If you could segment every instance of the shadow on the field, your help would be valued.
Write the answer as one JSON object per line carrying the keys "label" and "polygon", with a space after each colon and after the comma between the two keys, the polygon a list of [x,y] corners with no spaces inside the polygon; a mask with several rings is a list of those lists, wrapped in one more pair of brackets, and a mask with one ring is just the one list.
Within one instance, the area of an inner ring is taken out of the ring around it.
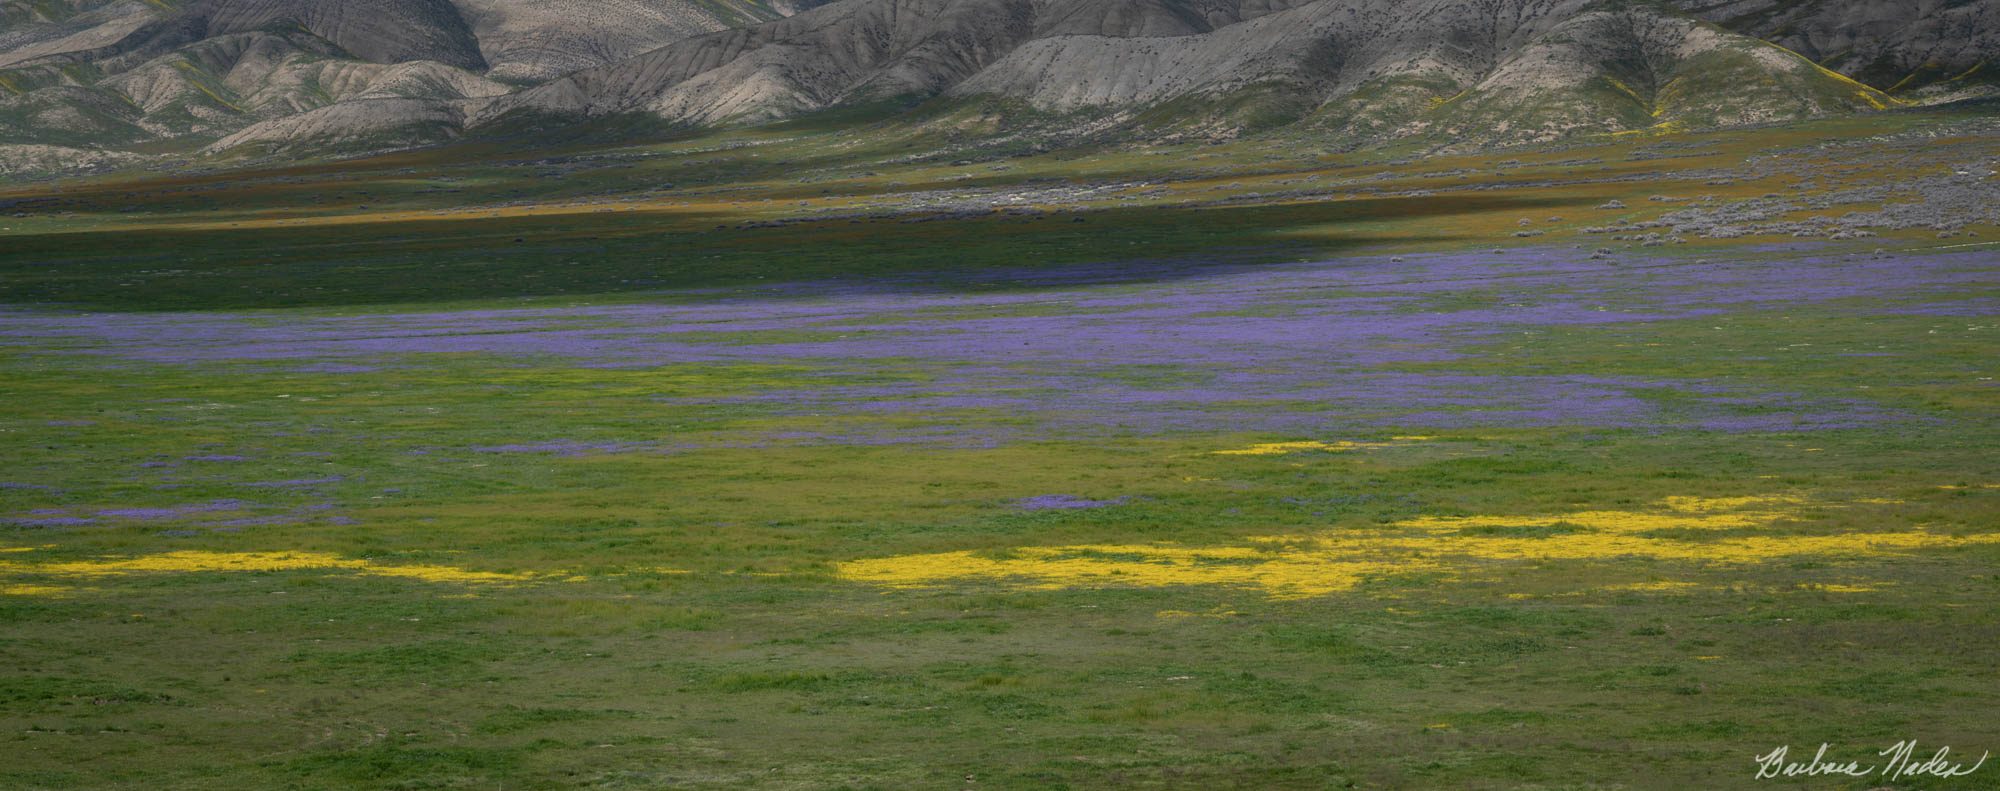
{"label": "shadow on the field", "polygon": [[[1060,213],[841,217],[789,223],[744,223],[740,218],[682,208],[549,214],[464,213],[446,217],[411,211],[391,218],[348,217],[340,223],[285,226],[134,229],[14,235],[0,243],[0,303],[143,311],[376,305],[570,295],[604,295],[687,290],[764,290],[780,284],[811,284],[806,294],[825,288],[884,290],[1032,289],[1100,282],[1154,282],[1216,275],[1277,262],[1333,256],[1383,244],[1484,241],[1483,235],[1452,231],[1454,217],[1563,208],[1602,200],[1591,194],[1539,197],[1480,194],[1381,198],[1259,206],[1131,207]],[[1381,223],[1437,229],[1420,235],[1383,229]]]}

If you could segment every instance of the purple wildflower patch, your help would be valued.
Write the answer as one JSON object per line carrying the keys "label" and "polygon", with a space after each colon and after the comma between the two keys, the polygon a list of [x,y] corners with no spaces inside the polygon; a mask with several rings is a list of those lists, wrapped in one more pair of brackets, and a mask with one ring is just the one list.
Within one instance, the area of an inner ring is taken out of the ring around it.
{"label": "purple wildflower patch", "polygon": [[1017,509],[1027,511],[1096,509],[1123,505],[1129,501],[1130,497],[1121,497],[1109,499],[1088,499],[1065,494],[1045,494],[1013,501],[1012,505]]}
{"label": "purple wildflower patch", "polygon": [[0,518],[0,521],[10,526],[26,528],[54,528],[84,526],[94,524],[94,520],[90,518],[61,515],[28,515]]}
{"label": "purple wildflower patch", "polygon": [[[1984,252],[1899,256],[1761,258],[1710,263],[1670,257],[1593,260],[1584,251],[1527,249],[1508,252],[1349,259],[1256,267],[1147,262],[991,273],[1014,290],[955,294],[908,283],[869,288],[790,285],[753,296],[654,304],[307,317],[278,324],[246,314],[72,314],[0,310],[0,345],[56,346],[54,353],[108,355],[164,364],[261,362],[363,376],[371,365],[421,365],[424,355],[484,355],[500,361],[617,370],[680,365],[775,365],[799,369],[798,375],[721,394],[660,392],[652,401],[758,417],[841,418],[836,426],[783,425],[756,441],[973,446],[1054,436],[1192,431],[1344,432],[1393,427],[1568,426],[1657,430],[1794,431],[1871,425],[1904,417],[1860,401],[1806,398],[1743,386],[1725,392],[1712,382],[1607,377],[1557,370],[1485,375],[1440,369],[1434,364],[1496,360],[1512,342],[1553,328],[1632,325],[1867,298],[1894,312],[1947,316],[1985,306],[1964,296],[2000,283]],[[645,443],[555,439],[479,446],[473,452],[575,456],[658,448]]]}
{"label": "purple wildflower patch", "polygon": [[627,442],[585,442],[569,440],[553,440],[540,442],[471,447],[473,452],[503,454],[547,454],[566,457],[575,457],[599,453],[622,453],[643,449],[650,446],[643,443]]}
{"label": "purple wildflower patch", "polygon": [[205,503],[160,507],[136,507],[103,509],[96,512],[96,516],[103,518],[140,521],[156,521],[184,519],[206,514],[246,510],[253,507],[253,503],[232,499],[224,499]]}
{"label": "purple wildflower patch", "polygon": [[345,480],[343,476],[334,475],[322,477],[238,483],[239,486],[255,488],[303,488],[336,484]]}

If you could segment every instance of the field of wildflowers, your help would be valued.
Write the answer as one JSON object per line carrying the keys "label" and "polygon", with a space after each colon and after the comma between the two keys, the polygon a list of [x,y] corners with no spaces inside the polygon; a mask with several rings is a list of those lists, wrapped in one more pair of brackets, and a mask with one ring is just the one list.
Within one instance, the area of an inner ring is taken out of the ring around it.
{"label": "field of wildflowers", "polygon": [[[985,218],[908,225],[964,247],[980,266],[658,283],[589,290],[614,268],[683,265],[593,260],[566,286],[444,283],[432,299],[390,282],[383,300],[254,290],[264,253],[180,202],[244,185],[222,180],[153,195],[152,211],[183,220],[51,217],[0,268],[0,657],[0,786],[11,788],[1669,788],[1754,786],[1755,758],[1785,743],[1861,759],[1904,738],[1973,754],[1999,747],[2000,629],[2000,252],[1978,239],[1891,232],[1865,241],[1768,237],[1602,248],[1595,233],[1508,238],[1523,207],[1584,214],[1608,200],[1602,184],[1528,184],[1462,215],[1340,220],[1350,238],[1296,246],[1298,206],[1175,215],[1179,233],[1142,257],[1112,255],[1155,222],[1145,208],[1079,209],[1078,260],[1019,260]],[[432,240],[418,234],[330,260],[372,277],[421,279]],[[560,231],[720,251],[609,212]],[[175,236],[175,273],[112,246]],[[1993,769],[1963,777],[1906,779],[1907,787],[1994,788]],[[124,288],[137,271],[173,282],[152,298]],[[800,226],[770,244],[823,244],[826,227]],[[1189,257],[1205,237],[1266,247]],[[1727,153],[1797,142],[1775,139],[1710,141]],[[1390,175],[1444,182],[1421,160]],[[130,223],[92,240],[82,222]]]}

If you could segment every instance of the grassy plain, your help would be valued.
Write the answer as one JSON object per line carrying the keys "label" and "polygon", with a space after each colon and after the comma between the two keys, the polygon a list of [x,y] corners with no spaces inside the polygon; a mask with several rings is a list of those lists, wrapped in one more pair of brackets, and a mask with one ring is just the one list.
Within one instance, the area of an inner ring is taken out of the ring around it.
{"label": "grassy plain", "polygon": [[[348,162],[0,187],[0,726],[0,786],[12,788],[1753,788],[1753,757],[1783,743],[1859,761],[1903,738],[1972,754],[2000,747],[2000,389],[2000,259],[1993,225],[1894,229],[1843,243],[1761,235],[1642,247],[1580,228],[1653,220],[1706,193],[1719,203],[1921,176],[2000,155],[1992,137],[1903,138],[1959,119],[1914,113],[1744,131],[1406,161],[1318,153],[1296,141],[1049,154],[957,164],[906,155],[935,142],[789,127],[643,146],[528,153],[490,144]],[[2000,766],[1962,778],[1862,779],[1814,787],[2000,788]]]}

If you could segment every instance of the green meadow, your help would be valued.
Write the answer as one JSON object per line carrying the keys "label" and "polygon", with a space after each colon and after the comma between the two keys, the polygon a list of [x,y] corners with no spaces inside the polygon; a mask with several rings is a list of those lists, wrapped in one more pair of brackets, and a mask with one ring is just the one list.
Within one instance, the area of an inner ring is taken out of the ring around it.
{"label": "green meadow", "polygon": [[[1867,764],[1904,739],[1968,765],[2000,745],[2000,339],[2000,227],[1898,228],[1849,242],[1759,235],[1645,247],[1582,228],[1657,219],[1702,192],[1723,203],[1931,173],[2000,150],[1978,134],[1882,143],[1879,162],[1816,146],[1942,128],[1962,118],[1916,114],[1424,160],[1321,154],[1292,141],[1044,154],[962,164],[906,158],[907,141],[801,127],[547,154],[483,147],[169,177],[142,173],[0,189],[0,506],[0,787],[25,789],[1286,788],[2000,788],[2000,763],[1959,776],[1758,779],[1756,758],[1781,745]],[[1023,210],[962,208],[967,197],[1005,193]]]}

